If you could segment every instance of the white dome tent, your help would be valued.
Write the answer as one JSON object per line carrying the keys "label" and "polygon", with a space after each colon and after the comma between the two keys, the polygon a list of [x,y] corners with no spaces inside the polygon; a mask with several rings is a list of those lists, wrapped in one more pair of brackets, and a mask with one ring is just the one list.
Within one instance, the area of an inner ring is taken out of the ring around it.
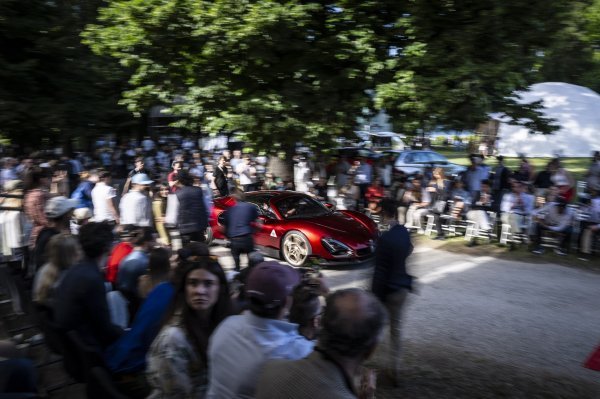
{"label": "white dome tent", "polygon": [[566,83],[554,82],[533,84],[528,91],[519,93],[522,103],[531,103],[543,99],[543,107],[542,113],[547,117],[554,119],[556,124],[561,128],[551,135],[530,134],[527,128],[520,126],[515,126],[502,122],[502,118],[495,118],[501,121],[497,136],[498,140],[497,145],[498,153],[505,156],[518,156],[522,154],[528,157],[550,157],[558,155],[562,157],[590,157],[593,150],[600,150],[600,95],[587,88]]}

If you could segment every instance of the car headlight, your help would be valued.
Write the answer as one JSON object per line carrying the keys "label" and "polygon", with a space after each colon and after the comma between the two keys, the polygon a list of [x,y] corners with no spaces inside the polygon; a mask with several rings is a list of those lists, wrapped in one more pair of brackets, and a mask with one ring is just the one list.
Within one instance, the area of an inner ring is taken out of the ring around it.
{"label": "car headlight", "polygon": [[345,244],[339,241],[329,237],[321,238],[321,242],[326,249],[334,256],[348,256],[352,254],[352,249]]}

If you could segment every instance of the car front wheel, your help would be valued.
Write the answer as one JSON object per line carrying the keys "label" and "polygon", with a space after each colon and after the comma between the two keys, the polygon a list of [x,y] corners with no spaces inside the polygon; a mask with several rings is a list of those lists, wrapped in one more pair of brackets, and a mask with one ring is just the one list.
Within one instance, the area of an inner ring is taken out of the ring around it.
{"label": "car front wheel", "polygon": [[213,235],[212,228],[209,226],[208,226],[205,231],[205,242],[207,246],[210,246],[212,243],[214,238]]}
{"label": "car front wheel", "polygon": [[282,254],[284,259],[292,266],[297,267],[304,265],[312,251],[312,249],[308,240],[303,234],[297,231],[289,231],[284,237],[282,241]]}

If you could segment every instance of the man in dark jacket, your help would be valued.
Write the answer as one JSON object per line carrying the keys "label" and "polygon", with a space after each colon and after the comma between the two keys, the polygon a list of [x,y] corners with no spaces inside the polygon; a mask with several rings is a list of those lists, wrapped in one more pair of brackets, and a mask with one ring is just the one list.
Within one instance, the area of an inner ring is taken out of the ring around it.
{"label": "man in dark jacket", "polygon": [[397,223],[396,212],[396,206],[393,200],[385,199],[380,202],[383,225],[389,227],[388,231],[384,232],[378,240],[375,255],[375,267],[372,285],[372,291],[380,299],[387,309],[390,321],[390,335],[389,368],[390,376],[397,385],[399,381],[400,363],[400,332],[402,311],[408,292],[412,290],[413,277],[406,272],[406,260],[412,252],[413,248],[408,231],[404,226]]}
{"label": "man in dark jacket", "polygon": [[228,172],[226,165],[226,160],[224,156],[220,156],[218,162],[218,163],[214,170],[214,179],[215,185],[219,192],[220,196],[225,196],[229,194],[228,182],[227,178]]}
{"label": "man in dark jacket", "polygon": [[177,175],[178,182],[177,186],[176,195],[179,203],[177,221],[177,225],[182,241],[184,245],[192,241],[201,242],[205,242],[205,231],[208,226],[208,217],[203,192],[201,188],[193,185],[193,177],[185,170],[180,170]]}
{"label": "man in dark jacket", "polygon": [[244,202],[244,193],[235,187],[232,196],[236,200],[236,204],[227,210],[224,215],[224,224],[226,228],[226,235],[230,241],[231,253],[235,263],[235,270],[240,271],[240,254],[244,253],[248,254],[254,251],[254,243],[253,238],[254,224],[259,216],[257,208],[255,205]]}
{"label": "man in dark jacket", "polygon": [[[493,175],[491,179],[491,183],[493,210],[497,212],[499,211],[499,207],[502,200],[502,196],[511,189],[509,179],[510,175],[510,171],[504,164],[504,156],[498,156],[497,159],[498,164],[493,171]],[[478,201],[478,198],[472,198],[473,202]]]}
{"label": "man in dark jacket", "polygon": [[56,300],[54,308],[56,325],[65,332],[75,329],[86,343],[100,350],[104,348],[116,340],[124,332],[121,328],[112,324],[106,298],[106,293],[103,275],[101,269],[104,265],[113,240],[112,229],[107,223],[89,223],[81,227],[79,235],[80,243],[85,256],[81,261],[66,271],[65,275],[56,291]]}

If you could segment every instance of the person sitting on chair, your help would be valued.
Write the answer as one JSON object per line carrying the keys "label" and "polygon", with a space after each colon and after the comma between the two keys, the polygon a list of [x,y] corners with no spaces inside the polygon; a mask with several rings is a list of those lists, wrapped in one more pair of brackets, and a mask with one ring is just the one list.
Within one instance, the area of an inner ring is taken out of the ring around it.
{"label": "person sitting on chair", "polygon": [[533,226],[534,235],[533,240],[535,247],[532,252],[535,254],[541,254],[544,252],[541,245],[543,232],[548,231],[561,234],[560,247],[554,250],[559,255],[563,256],[567,254],[569,241],[571,236],[574,213],[571,209],[567,207],[567,201],[564,197],[560,196],[553,202],[548,203],[544,207],[540,208],[533,213]]}
{"label": "person sitting on chair", "polygon": [[[488,213],[494,208],[494,199],[491,189],[490,180],[483,180],[481,183],[481,191],[478,200],[473,203],[470,210],[466,214],[467,220],[474,222],[476,230],[485,232],[489,236],[492,232],[492,227],[490,221],[490,217]],[[471,246],[476,245],[476,235],[471,238],[468,245]]]}
{"label": "person sitting on chair", "polygon": [[504,195],[502,201],[500,208],[502,212],[502,223],[510,225],[512,235],[525,232],[529,224],[529,217],[533,211],[534,205],[534,196],[526,192],[526,187],[524,183],[520,181],[514,181],[512,184],[512,192]]}
{"label": "person sitting on chair", "polygon": [[[449,196],[449,200],[451,204],[447,218],[450,221],[461,220],[469,205],[471,200],[470,197],[469,192],[465,190],[463,181],[460,179],[454,180],[454,186]],[[435,219],[437,235],[435,239],[438,240],[442,240],[446,238],[442,225],[442,213],[436,215]]]}

